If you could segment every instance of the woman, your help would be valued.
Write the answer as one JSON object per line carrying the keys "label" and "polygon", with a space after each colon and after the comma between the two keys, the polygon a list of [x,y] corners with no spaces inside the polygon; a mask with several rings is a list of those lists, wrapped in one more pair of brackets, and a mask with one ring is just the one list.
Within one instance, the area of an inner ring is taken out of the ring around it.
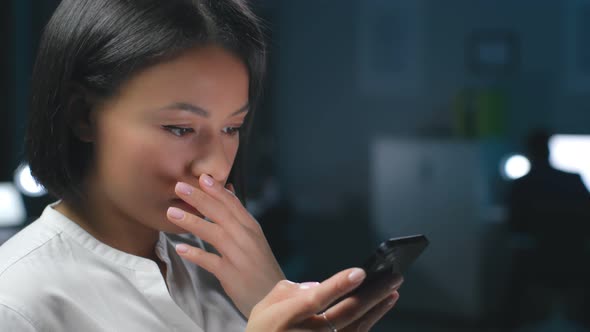
{"label": "woman", "polygon": [[298,284],[286,281],[257,222],[251,217],[238,198],[232,183],[240,184],[239,166],[243,159],[243,142],[259,97],[265,62],[265,50],[259,22],[241,0],[192,1],[182,0],[63,0],[51,19],[43,35],[32,79],[32,104],[26,145],[32,173],[59,201],[47,207],[41,217],[0,248],[0,331],[303,331],[368,330],[396,301],[400,279],[332,304],[360,284],[365,275],[361,269],[344,270],[323,283]]}

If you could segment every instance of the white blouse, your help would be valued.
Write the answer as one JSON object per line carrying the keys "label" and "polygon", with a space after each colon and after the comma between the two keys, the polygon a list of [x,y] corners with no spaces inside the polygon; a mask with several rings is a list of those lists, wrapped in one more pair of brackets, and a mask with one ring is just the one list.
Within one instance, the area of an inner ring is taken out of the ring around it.
{"label": "white blouse", "polygon": [[103,331],[184,331],[196,332],[209,331],[245,331],[246,321],[224,292],[216,278],[204,269],[184,260],[175,253],[175,243],[184,242],[213,252],[212,248],[193,236],[161,233],[155,252],[167,266],[166,283],[157,264],[153,261],[117,250],[97,240],[71,220],[48,205],[40,218],[0,246],[0,331],[82,331],[86,332]]}

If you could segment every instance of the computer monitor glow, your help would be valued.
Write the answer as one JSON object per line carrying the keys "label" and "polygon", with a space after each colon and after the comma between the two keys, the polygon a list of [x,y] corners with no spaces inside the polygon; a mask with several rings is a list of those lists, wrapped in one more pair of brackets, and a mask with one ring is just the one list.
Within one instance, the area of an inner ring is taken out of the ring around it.
{"label": "computer monitor glow", "polygon": [[30,167],[26,164],[22,164],[15,172],[14,180],[15,184],[20,191],[25,195],[32,197],[37,197],[45,195],[47,192],[43,186],[37,183],[33,176],[32,176]]}
{"label": "computer monitor glow", "polygon": [[20,225],[26,220],[26,212],[24,203],[21,195],[15,186],[11,183],[0,183],[0,227],[12,227]]}
{"label": "computer monitor glow", "polygon": [[530,162],[527,158],[521,155],[512,155],[502,161],[501,166],[501,173],[503,177],[507,179],[514,180],[524,176],[529,172],[531,167]]}
{"label": "computer monitor glow", "polygon": [[568,172],[580,173],[587,188],[590,190],[590,135],[553,135],[549,141],[550,157],[550,162],[553,167]]}

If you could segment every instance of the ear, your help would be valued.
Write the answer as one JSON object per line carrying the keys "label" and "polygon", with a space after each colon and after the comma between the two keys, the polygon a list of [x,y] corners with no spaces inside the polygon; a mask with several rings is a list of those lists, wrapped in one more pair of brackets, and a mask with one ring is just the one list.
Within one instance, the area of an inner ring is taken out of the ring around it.
{"label": "ear", "polygon": [[90,143],[95,141],[96,123],[94,113],[94,105],[89,100],[88,96],[83,89],[76,87],[68,102],[69,114],[69,125],[74,135],[83,142]]}

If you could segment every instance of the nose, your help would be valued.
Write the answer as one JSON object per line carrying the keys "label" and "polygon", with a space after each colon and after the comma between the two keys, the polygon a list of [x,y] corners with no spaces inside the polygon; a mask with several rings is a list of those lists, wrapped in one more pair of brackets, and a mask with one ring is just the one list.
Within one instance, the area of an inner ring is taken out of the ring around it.
{"label": "nose", "polygon": [[192,175],[198,178],[202,174],[209,174],[216,182],[224,184],[230,173],[235,156],[231,155],[232,152],[225,148],[222,140],[218,139],[211,140],[206,152],[191,162],[191,171]]}

